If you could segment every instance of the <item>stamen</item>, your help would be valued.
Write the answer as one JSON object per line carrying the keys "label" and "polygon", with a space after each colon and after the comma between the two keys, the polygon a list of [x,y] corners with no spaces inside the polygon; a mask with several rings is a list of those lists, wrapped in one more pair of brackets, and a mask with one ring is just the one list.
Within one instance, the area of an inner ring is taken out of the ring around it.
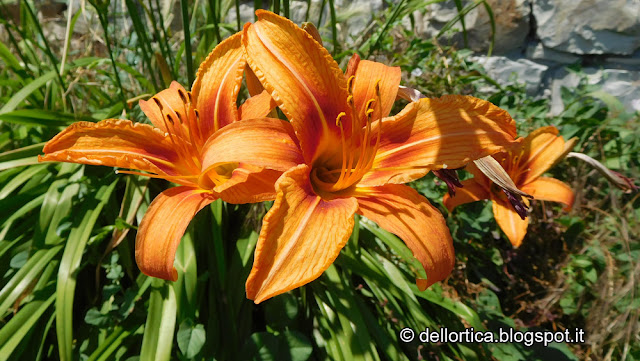
{"label": "stamen", "polygon": [[347,146],[345,140],[344,132],[341,119],[342,117],[346,116],[346,112],[342,112],[338,114],[336,120],[336,124],[340,129],[342,149],[342,163],[340,171],[340,175],[339,179],[335,182],[335,186],[339,186],[344,179],[347,173],[346,167],[347,159]]}

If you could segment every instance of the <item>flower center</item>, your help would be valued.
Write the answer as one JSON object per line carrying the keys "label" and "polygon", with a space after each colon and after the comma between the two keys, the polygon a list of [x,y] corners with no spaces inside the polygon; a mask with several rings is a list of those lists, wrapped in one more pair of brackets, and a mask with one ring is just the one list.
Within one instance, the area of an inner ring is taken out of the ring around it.
{"label": "flower center", "polygon": [[348,188],[357,183],[372,166],[379,146],[382,127],[381,118],[374,127],[372,118],[377,106],[379,116],[382,117],[382,110],[379,80],[375,83],[376,96],[367,101],[364,108],[364,114],[358,115],[355,107],[353,93],[353,84],[355,77],[351,76],[348,81],[348,95],[347,102],[350,108],[351,122],[351,135],[345,136],[343,121],[347,113],[341,112],[336,118],[336,125],[340,131],[341,151],[329,151],[324,157],[320,157],[314,166],[311,175],[312,182],[317,190],[330,193],[337,192]]}

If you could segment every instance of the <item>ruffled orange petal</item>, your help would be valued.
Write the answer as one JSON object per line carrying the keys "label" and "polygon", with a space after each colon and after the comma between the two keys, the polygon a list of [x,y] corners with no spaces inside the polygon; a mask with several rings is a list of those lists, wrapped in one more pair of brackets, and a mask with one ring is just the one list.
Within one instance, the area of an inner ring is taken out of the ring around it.
{"label": "ruffled orange petal", "polygon": [[[346,101],[348,95],[346,81],[342,72],[327,50],[321,46],[306,32],[287,19],[266,11],[259,10],[255,12],[259,20],[252,25],[248,24],[244,27],[243,45],[247,62],[265,88],[269,92],[280,108],[293,125],[307,163],[311,164],[317,153],[323,152],[320,147],[336,147],[326,139],[340,139],[340,131],[336,124],[336,119],[340,112],[350,113]],[[344,120],[345,134],[350,134],[350,122]]]}
{"label": "ruffled orange petal", "polygon": [[214,188],[214,192],[216,192],[223,201],[234,204],[254,203],[273,200],[276,198],[275,184],[282,173],[281,171],[261,168],[243,164],[241,164],[232,171],[231,178],[226,182],[219,186]]}
{"label": "ruffled orange petal", "polygon": [[263,118],[237,122],[226,127],[213,135],[202,149],[202,168],[204,173],[213,168],[229,163],[245,163],[260,167],[284,171],[304,162],[291,125],[287,122],[279,119]]}
{"label": "ruffled orange petal", "polygon": [[188,175],[198,171],[189,167],[177,152],[170,138],[161,131],[150,125],[132,122],[128,120],[108,119],[97,123],[85,122],[80,122],[73,124],[58,134],[46,144],[43,150],[45,154],[38,159],[42,161],[56,161],[129,168],[160,174],[173,175]]}
{"label": "ruffled orange petal", "polygon": [[557,135],[559,131],[553,126],[548,126],[537,129],[530,133],[524,140],[521,146],[520,160],[517,166],[522,172],[518,180],[513,180],[520,185],[524,185],[536,179],[549,169],[559,158],[565,154],[564,149],[565,142],[563,138]]}
{"label": "ruffled orange petal", "polygon": [[[353,85],[353,94],[357,115],[364,117],[366,109],[366,103],[373,98],[376,102],[381,101],[381,105],[374,103],[372,107],[374,111],[371,116],[371,119],[380,119],[389,115],[399,89],[401,77],[401,71],[399,67],[390,67],[378,62],[363,60],[358,62]],[[376,84],[378,84],[379,94],[379,98],[376,90]],[[360,124],[365,125],[364,119]]]}
{"label": "ruffled orange petal", "polygon": [[150,205],[139,227],[136,238],[135,257],[139,268],[146,275],[173,281],[177,280],[177,272],[173,265],[177,248],[186,229],[194,215],[216,198],[211,193],[195,188],[179,186],[167,190],[158,195]]}
{"label": "ruffled orange petal", "polygon": [[243,57],[241,45],[241,33],[236,33],[216,46],[201,65],[197,73],[192,89],[193,94],[200,117],[199,128],[204,140],[219,129],[239,119],[236,102],[242,81],[244,68],[246,63]]}
{"label": "ruffled orange petal", "polygon": [[444,168],[459,168],[471,161],[500,151],[514,143],[514,138],[516,134],[515,123],[507,112],[486,101],[468,96],[457,96],[453,95],[434,99],[424,98],[407,105],[404,110],[394,117],[386,118],[381,122],[376,123],[373,132],[378,132],[377,127],[382,126],[382,137],[372,169],[360,183],[373,186],[388,183],[398,183],[410,181],[413,177],[422,175],[415,168],[437,169]]}
{"label": "ruffled orange petal", "polygon": [[566,211],[570,210],[574,201],[574,194],[570,186],[563,182],[553,178],[545,177],[540,177],[535,180],[520,188],[534,197],[534,199],[557,202],[563,203]]}
{"label": "ruffled orange petal", "polygon": [[352,231],[354,223],[353,216],[358,206],[355,198],[342,198],[326,200],[315,194],[309,181],[309,166],[301,165],[284,173],[276,185],[277,197],[273,206],[264,218],[261,233],[256,247],[254,265],[246,283],[247,297],[257,303],[310,282],[320,276],[333,262],[347,241]]}
{"label": "ruffled orange petal", "polygon": [[443,198],[443,203],[450,212],[456,207],[460,205],[490,198],[490,194],[487,188],[480,184],[474,179],[469,179],[461,182],[463,186],[462,188],[457,187],[455,196],[453,197],[449,196],[449,194],[445,194]]}
{"label": "ruffled orange petal", "polygon": [[263,118],[267,116],[277,105],[273,99],[268,92],[262,91],[261,93],[246,100],[238,110],[239,115],[239,119],[244,120],[250,119]]}
{"label": "ruffled orange petal", "polygon": [[[492,197],[493,209],[494,217],[502,231],[506,234],[512,245],[516,248],[520,246],[526,234],[529,220],[528,218],[522,219],[520,217],[505,197]],[[523,199],[524,204],[528,207],[529,203],[527,199]]]}
{"label": "ruffled orange petal", "polygon": [[418,288],[422,291],[432,284],[446,278],[454,268],[455,258],[453,244],[450,232],[441,213],[416,191],[408,186],[391,184],[383,186],[359,190],[358,194],[367,193],[364,197],[358,195],[359,213],[375,222],[384,229],[399,236],[411,250],[413,254],[421,263],[426,271],[427,279],[417,279]]}

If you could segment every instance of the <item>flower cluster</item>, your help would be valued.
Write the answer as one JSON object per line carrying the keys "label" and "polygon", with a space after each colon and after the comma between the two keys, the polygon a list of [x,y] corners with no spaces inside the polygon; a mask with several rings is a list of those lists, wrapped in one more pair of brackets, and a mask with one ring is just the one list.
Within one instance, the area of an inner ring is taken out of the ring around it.
{"label": "flower cluster", "polygon": [[[491,155],[504,160],[503,165],[520,188],[536,197],[561,201],[571,205],[569,191],[565,185],[541,176],[551,159],[537,150],[557,147],[553,129],[542,130],[524,141],[516,140],[515,123],[506,112],[490,103],[473,97],[452,95],[434,99],[406,96],[412,91],[400,86],[401,69],[353,56],[344,73],[321,43],[314,29],[303,30],[287,19],[267,11],[257,11],[258,20],[219,44],[202,64],[190,92],[177,83],[139,104],[153,125],[110,119],[95,123],[80,122],[68,127],[46,144],[41,160],[71,162],[133,169],[118,172],[165,179],[179,185],[160,193],[150,206],[139,227],[136,240],[136,260],[141,271],[150,276],[171,280],[178,278],[173,263],[178,244],[195,213],[216,199],[235,204],[276,200],[264,218],[255,253],[254,264],[246,283],[247,297],[257,303],[315,280],[332,264],[352,233],[355,214],[360,214],[401,238],[421,263],[426,275],[417,277],[417,285],[422,290],[448,276],[455,262],[452,238],[442,215],[426,198],[405,184],[433,172],[461,188],[455,198],[444,199],[449,208],[471,200],[493,197],[497,221],[509,216],[515,245],[520,240],[523,226],[513,220],[504,198],[492,192],[489,184],[478,175],[475,181],[458,182],[454,170]],[[239,108],[235,104],[244,77],[251,96]],[[397,96],[411,101],[403,110],[393,116],[389,115]],[[269,117],[277,106],[287,120]],[[500,154],[515,154],[510,160]]]}

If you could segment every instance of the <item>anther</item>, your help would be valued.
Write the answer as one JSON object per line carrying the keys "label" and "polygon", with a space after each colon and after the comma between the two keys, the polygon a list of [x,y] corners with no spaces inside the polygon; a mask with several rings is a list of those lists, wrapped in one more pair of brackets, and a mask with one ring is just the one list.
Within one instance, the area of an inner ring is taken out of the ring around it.
{"label": "anther", "polygon": [[353,92],[353,85],[355,77],[353,75],[349,77],[348,82],[348,90],[349,94],[352,94]]}
{"label": "anther", "polygon": [[180,122],[182,125],[183,121],[181,117],[180,113],[176,112],[177,117],[179,122]]}
{"label": "anther", "polygon": [[380,96],[380,85],[381,79],[378,79],[375,84],[375,88],[376,94],[379,98]]}
{"label": "anther", "polygon": [[187,101],[186,97],[183,90],[182,89],[178,89],[178,93],[183,103],[186,103]]}
{"label": "anther", "polygon": [[197,120],[198,119],[199,121],[199,111],[196,109],[194,109],[194,112]]}
{"label": "anther", "polygon": [[336,118],[336,126],[341,127],[342,125],[342,123],[341,118],[345,116],[346,116],[346,114],[345,112],[340,112]]}
{"label": "anther", "polygon": [[371,117],[373,112],[374,112],[374,109],[368,109],[366,112],[366,116],[370,118]]}
{"label": "anther", "polygon": [[193,99],[192,94],[189,90],[187,93],[188,98],[190,103],[193,103]]}
{"label": "anther", "polygon": [[162,112],[163,108],[163,107],[160,101],[155,97],[152,97],[153,100]]}
{"label": "anther", "polygon": [[353,106],[354,105],[353,96],[351,95],[350,94],[347,98],[347,103],[351,106]]}
{"label": "anther", "polygon": [[372,105],[373,106],[375,104],[376,100],[375,99],[372,99],[368,100],[365,106],[365,109],[367,109],[367,114],[369,111],[369,110],[373,111]]}
{"label": "anther", "polygon": [[167,114],[166,116],[168,121],[173,125],[174,124],[174,120],[172,118],[170,114]]}

